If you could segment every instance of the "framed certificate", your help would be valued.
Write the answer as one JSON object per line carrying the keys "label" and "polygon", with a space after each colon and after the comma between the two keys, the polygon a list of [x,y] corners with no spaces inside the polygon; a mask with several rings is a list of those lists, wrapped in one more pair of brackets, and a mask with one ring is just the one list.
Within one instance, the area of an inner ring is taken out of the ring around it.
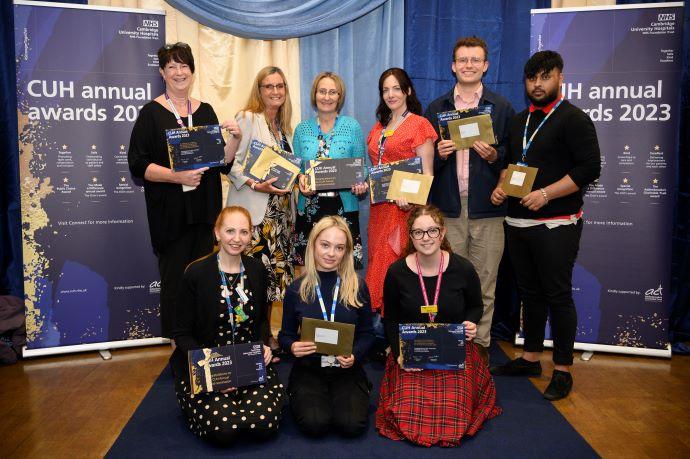
{"label": "framed certificate", "polygon": [[[257,140],[253,140],[249,146],[249,150],[243,165],[243,173],[254,180],[259,181],[264,181],[275,177],[279,179],[273,184],[277,188],[286,189],[291,188],[299,172],[300,174],[302,159],[276,146],[269,146]],[[284,187],[278,186],[282,184]]]}
{"label": "framed certificate", "polygon": [[322,191],[350,189],[354,184],[364,182],[364,158],[359,157],[357,158],[338,158],[319,160],[309,160],[307,168],[307,175],[309,176],[311,189],[318,192]]}
{"label": "framed certificate", "polygon": [[509,164],[504,177],[501,183],[501,186],[507,195],[513,197],[522,198],[531,192],[538,170],[538,168],[513,164]]}
{"label": "framed certificate", "polygon": [[218,391],[234,387],[240,387],[266,383],[266,369],[263,356],[263,345],[259,342],[222,346],[188,351],[188,359],[192,394]]}
{"label": "framed certificate", "polygon": [[314,319],[306,317],[302,319],[300,336],[302,341],[307,341],[314,342],[317,348],[315,352],[327,355],[351,356],[354,339],[355,324],[351,324]]}
{"label": "framed certificate", "polygon": [[454,141],[456,149],[470,149],[476,140],[480,140],[491,145],[497,143],[493,129],[491,117],[492,105],[483,105],[474,108],[462,110],[453,110],[439,113],[437,116],[440,134],[442,139]]}
{"label": "framed certificate", "polygon": [[204,167],[225,166],[224,144],[220,125],[208,125],[206,126],[194,126],[190,128],[166,129],[166,138],[171,168],[176,172],[197,169]]}
{"label": "framed certificate", "polygon": [[461,370],[465,368],[466,350],[465,346],[466,342],[464,325],[460,324],[422,323],[399,324],[399,335],[400,353],[405,368],[433,369],[438,370]]}
{"label": "framed certificate", "polygon": [[423,205],[427,203],[428,197],[433,179],[433,176],[396,170],[393,173],[386,197],[389,200],[401,199],[402,198],[406,199],[409,203]]}
{"label": "framed certificate", "polygon": [[423,172],[421,157],[415,157],[409,159],[372,166],[369,170],[369,188],[371,203],[375,204],[388,201],[387,195],[394,171],[401,171],[420,174]]}

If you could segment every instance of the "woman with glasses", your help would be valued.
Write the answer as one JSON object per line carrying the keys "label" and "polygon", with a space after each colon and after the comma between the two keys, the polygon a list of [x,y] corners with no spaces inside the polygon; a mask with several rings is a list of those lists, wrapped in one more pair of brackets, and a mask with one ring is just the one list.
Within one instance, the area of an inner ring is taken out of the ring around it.
{"label": "woman with glasses", "polygon": [[[377,121],[368,136],[367,143],[369,156],[373,165],[417,157],[421,157],[424,174],[433,175],[434,140],[438,137],[431,124],[422,115],[422,107],[417,97],[410,78],[404,70],[399,68],[390,68],[382,73],[378,84],[380,99],[376,113]],[[389,266],[399,258],[406,239],[405,228],[405,221],[412,207],[404,199],[391,203],[372,204],[368,226],[368,262],[366,280],[371,292],[372,309],[384,316],[383,305],[383,281]]]}
{"label": "woman with glasses", "polygon": [[[295,154],[303,159],[303,173],[309,160],[322,159],[363,157],[365,148],[364,137],[359,123],[353,118],[338,114],[345,103],[345,87],[343,81],[337,74],[330,72],[322,72],[315,77],[311,90],[311,105],[317,112],[315,117],[302,122],[296,127],[293,143]],[[354,243],[353,255],[356,269],[362,269],[362,247],[359,226],[358,196],[364,195],[368,187],[365,183],[354,184],[350,190],[316,192],[310,188],[308,176],[303,174],[299,179],[300,194],[298,201],[294,244],[296,264],[304,265],[304,256],[310,231],[313,225],[326,215],[338,215],[344,218],[348,223]]]}
{"label": "woman with glasses", "polygon": [[[226,173],[235,156],[242,134],[236,120],[225,120],[220,126],[231,134],[225,146],[225,161],[228,166],[217,168],[202,168],[177,172],[172,170],[167,149],[166,129],[220,124],[212,106],[189,96],[195,71],[194,59],[189,45],[182,42],[163,46],[158,51],[160,73],[165,83],[165,92],[143,106],[132,130],[128,154],[129,167],[133,176],[143,179],[151,242],[158,260],[161,279],[160,304],[161,336],[170,338],[175,321],[174,315],[180,282],[185,268],[190,262],[210,252],[213,247],[212,230],[215,218],[222,206],[222,195],[220,173]],[[183,187],[193,188],[183,192]]]}
{"label": "woman with glasses", "polygon": [[[498,415],[502,411],[496,405],[494,383],[472,340],[476,336],[477,324],[483,313],[482,297],[479,278],[471,263],[466,259],[453,253],[447,240],[443,216],[439,209],[431,205],[414,208],[407,221],[408,238],[404,256],[389,267],[384,283],[385,327],[392,351],[387,361],[376,414],[376,426],[380,434],[395,440],[407,440],[423,446],[437,445],[447,447],[460,445],[463,436],[475,434],[485,421]],[[428,370],[406,369],[399,351],[399,324],[426,322],[464,324],[467,337],[465,370]]]}
{"label": "woman with glasses", "polygon": [[236,205],[245,207],[250,213],[254,225],[252,242],[248,250],[249,255],[262,260],[268,272],[269,292],[269,301],[282,301],[285,289],[292,281],[294,273],[290,235],[293,225],[293,214],[290,197],[291,190],[276,189],[272,184],[276,179],[264,181],[256,181],[244,175],[244,165],[249,147],[253,139],[272,146],[276,145],[288,152],[293,152],[291,144],[292,132],[291,118],[292,112],[289,89],[283,72],[279,67],[267,66],[258,72],[244,108],[237,114],[236,119],[244,135],[238,148],[236,160],[228,176],[232,184],[228,194],[227,206]]}

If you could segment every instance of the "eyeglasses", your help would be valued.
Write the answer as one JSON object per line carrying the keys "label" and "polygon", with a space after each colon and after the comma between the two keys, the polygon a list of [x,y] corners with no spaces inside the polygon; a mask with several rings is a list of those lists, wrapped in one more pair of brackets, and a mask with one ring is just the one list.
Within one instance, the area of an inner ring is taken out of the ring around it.
{"label": "eyeglasses", "polygon": [[484,62],[486,60],[485,59],[474,57],[469,58],[463,57],[461,58],[455,59],[455,62],[464,65],[468,63],[468,62],[475,66],[480,64]]}
{"label": "eyeglasses", "polygon": [[431,239],[435,239],[439,237],[441,232],[441,228],[437,227],[432,227],[426,230],[416,229],[410,231],[409,233],[412,239],[419,240],[423,239],[425,234]]}
{"label": "eyeglasses", "polygon": [[339,95],[339,92],[336,90],[330,89],[332,90],[327,90],[324,88],[322,88],[317,91],[319,95],[324,96],[328,95],[329,96],[334,97]]}
{"label": "eyeglasses", "polygon": [[283,83],[279,83],[281,84],[273,84],[259,85],[259,87],[271,92],[275,90],[281,91],[285,89],[287,85]]}

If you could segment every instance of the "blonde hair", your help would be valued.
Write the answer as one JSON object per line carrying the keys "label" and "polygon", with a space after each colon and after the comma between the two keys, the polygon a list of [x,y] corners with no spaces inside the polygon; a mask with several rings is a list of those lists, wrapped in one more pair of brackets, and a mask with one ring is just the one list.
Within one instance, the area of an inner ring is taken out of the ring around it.
{"label": "blonde hair", "polygon": [[342,79],[335,72],[325,71],[318,74],[315,78],[312,85],[310,99],[312,108],[317,111],[316,98],[318,85],[323,79],[328,78],[334,82],[339,95],[338,101],[336,107],[336,112],[339,113],[343,106],[345,101],[345,85]]}
{"label": "blonde hair", "polygon": [[358,298],[359,280],[354,268],[353,249],[353,239],[347,223],[341,216],[325,216],[314,225],[309,236],[305,254],[305,264],[299,291],[301,300],[305,302],[313,302],[315,295],[315,288],[319,280],[316,265],[314,252],[317,238],[324,230],[335,227],[341,230],[346,235],[346,248],[342,259],[337,268],[337,272],[341,279],[341,285],[338,300],[347,306],[358,308],[363,305],[362,301]]}
{"label": "blonde hair", "polygon": [[260,89],[261,82],[268,76],[276,73],[280,75],[285,85],[285,93],[286,91],[285,101],[278,111],[277,116],[280,126],[281,131],[285,133],[287,136],[291,136],[293,131],[291,123],[292,109],[289,88],[286,78],[283,72],[280,68],[273,66],[268,66],[261,69],[256,76],[248,99],[244,107],[240,112],[265,113],[265,105],[261,96]]}

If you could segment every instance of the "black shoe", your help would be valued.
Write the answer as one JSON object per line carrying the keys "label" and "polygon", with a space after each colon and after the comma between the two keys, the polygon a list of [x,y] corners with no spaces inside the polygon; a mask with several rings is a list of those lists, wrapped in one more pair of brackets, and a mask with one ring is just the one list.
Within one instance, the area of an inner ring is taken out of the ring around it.
{"label": "black shoe", "polygon": [[558,370],[554,370],[551,380],[543,395],[545,399],[552,401],[563,399],[570,393],[573,383],[572,375],[568,372]]}
{"label": "black shoe", "polygon": [[542,369],[539,361],[531,362],[520,357],[501,365],[490,366],[490,374],[497,376],[537,376],[541,375]]}

